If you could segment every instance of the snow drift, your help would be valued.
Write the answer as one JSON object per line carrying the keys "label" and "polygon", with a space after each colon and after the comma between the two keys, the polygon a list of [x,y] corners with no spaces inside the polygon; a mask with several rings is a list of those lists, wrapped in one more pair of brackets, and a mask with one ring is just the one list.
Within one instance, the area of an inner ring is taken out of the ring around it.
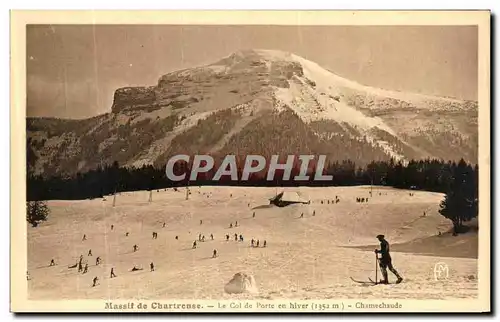
{"label": "snow drift", "polygon": [[230,281],[226,285],[224,289],[226,293],[233,294],[250,293],[254,294],[258,292],[254,277],[250,275],[243,273],[236,273]]}

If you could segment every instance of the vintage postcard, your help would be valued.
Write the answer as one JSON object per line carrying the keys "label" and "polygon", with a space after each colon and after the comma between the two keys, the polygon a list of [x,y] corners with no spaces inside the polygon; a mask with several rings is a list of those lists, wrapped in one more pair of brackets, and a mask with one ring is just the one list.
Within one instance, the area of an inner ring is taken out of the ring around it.
{"label": "vintage postcard", "polygon": [[12,152],[11,189],[11,310],[15,312],[380,312],[490,312],[490,11],[122,11],[12,11],[11,16]]}

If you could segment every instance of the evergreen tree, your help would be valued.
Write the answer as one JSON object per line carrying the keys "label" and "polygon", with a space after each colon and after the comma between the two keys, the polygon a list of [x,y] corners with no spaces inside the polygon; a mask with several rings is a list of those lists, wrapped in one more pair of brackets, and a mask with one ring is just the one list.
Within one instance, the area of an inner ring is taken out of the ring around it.
{"label": "evergreen tree", "polygon": [[26,215],[27,220],[33,227],[37,227],[40,222],[42,221],[46,221],[50,211],[45,202],[41,201],[30,201],[28,202],[27,203],[27,217]]}
{"label": "evergreen tree", "polygon": [[453,222],[454,230],[454,234],[461,232],[463,227],[463,223],[470,220],[478,215],[477,198],[477,175],[470,165],[468,165],[463,159],[455,166],[454,166],[448,192],[446,194],[445,198],[441,203],[439,213]]}

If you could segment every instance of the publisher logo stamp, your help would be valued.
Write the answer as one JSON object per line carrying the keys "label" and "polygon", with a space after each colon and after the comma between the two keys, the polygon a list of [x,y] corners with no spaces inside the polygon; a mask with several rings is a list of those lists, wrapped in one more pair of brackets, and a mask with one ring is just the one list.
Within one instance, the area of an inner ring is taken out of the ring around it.
{"label": "publisher logo stamp", "polygon": [[434,267],[434,276],[436,281],[449,279],[448,278],[449,276],[449,270],[447,264],[442,262],[438,262],[440,263],[436,263]]}

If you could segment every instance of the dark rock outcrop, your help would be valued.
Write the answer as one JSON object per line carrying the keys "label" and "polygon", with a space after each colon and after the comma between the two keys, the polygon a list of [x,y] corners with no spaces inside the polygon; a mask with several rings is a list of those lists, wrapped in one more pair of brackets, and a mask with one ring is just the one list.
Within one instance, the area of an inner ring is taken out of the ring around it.
{"label": "dark rock outcrop", "polygon": [[131,107],[136,107],[136,106],[153,104],[156,100],[155,87],[151,86],[149,87],[127,87],[116,90],[114,94],[114,98],[112,108],[112,113],[117,113],[126,108]]}

